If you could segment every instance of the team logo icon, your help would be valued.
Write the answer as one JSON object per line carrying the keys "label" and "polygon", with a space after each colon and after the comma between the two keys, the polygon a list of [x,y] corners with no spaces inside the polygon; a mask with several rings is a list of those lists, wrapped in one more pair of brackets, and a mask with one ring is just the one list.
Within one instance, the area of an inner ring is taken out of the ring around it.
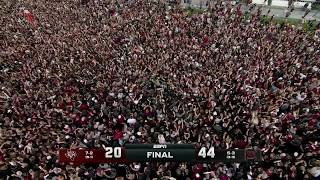
{"label": "team logo icon", "polygon": [[68,150],[65,154],[66,157],[71,160],[74,161],[74,160],[77,155],[76,151]]}

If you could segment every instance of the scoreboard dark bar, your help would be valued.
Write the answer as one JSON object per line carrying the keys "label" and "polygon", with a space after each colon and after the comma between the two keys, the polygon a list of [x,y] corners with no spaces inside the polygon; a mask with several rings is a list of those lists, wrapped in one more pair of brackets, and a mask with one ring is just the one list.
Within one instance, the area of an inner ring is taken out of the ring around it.
{"label": "scoreboard dark bar", "polygon": [[139,149],[135,148],[137,149],[126,149],[126,156],[129,161],[138,161],[142,162],[151,161],[164,161],[168,162],[173,161],[184,161],[182,162],[194,161],[195,150],[194,148],[182,149]]}
{"label": "scoreboard dark bar", "polygon": [[[104,147],[104,149],[60,149],[58,153],[58,159],[59,163],[70,163],[76,165],[82,164],[117,163],[139,162],[154,161],[172,161],[205,163],[210,162],[234,162],[257,161],[261,161],[262,159],[261,150],[245,149],[232,149],[224,150],[216,149],[213,147],[187,148],[168,148],[166,145],[157,145],[152,145],[152,148],[132,148],[127,149],[119,147]],[[179,144],[180,147],[186,147],[182,146]]]}
{"label": "scoreboard dark bar", "polygon": [[236,162],[255,161],[261,161],[261,152],[250,149],[230,149],[226,150],[212,149],[213,151],[208,150],[214,147],[207,148],[205,147],[196,150],[196,159],[192,162],[199,162],[203,163],[208,162]]}
{"label": "scoreboard dark bar", "polygon": [[199,162],[203,163],[210,162],[241,162],[246,161],[245,156],[245,151],[243,150],[221,150],[215,149],[214,152],[214,156],[210,156],[210,155],[204,157],[199,155],[200,149],[199,149],[195,152],[197,152],[196,156],[196,160],[193,162]]}
{"label": "scoreboard dark bar", "polygon": [[196,147],[192,144],[126,144],[125,147],[127,149],[193,149]]}

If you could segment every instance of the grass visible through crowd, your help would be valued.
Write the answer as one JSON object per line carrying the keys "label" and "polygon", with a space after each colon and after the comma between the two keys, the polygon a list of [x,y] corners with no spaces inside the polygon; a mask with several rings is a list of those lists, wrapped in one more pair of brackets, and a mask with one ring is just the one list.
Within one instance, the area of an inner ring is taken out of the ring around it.
{"label": "grass visible through crowd", "polygon": [[318,4],[314,4],[312,7],[312,10],[316,10],[320,11],[320,1]]}
{"label": "grass visible through crowd", "polygon": [[[278,17],[274,17],[273,16],[272,21],[270,16],[264,16],[264,15],[260,17],[260,21],[265,24],[270,22],[270,21],[277,24],[281,24],[285,23],[288,25],[300,26],[302,27],[304,31],[315,31],[320,23],[316,21],[312,21],[308,20],[303,22],[302,20],[293,18],[286,18]],[[187,10],[189,16],[190,16],[204,12],[204,9],[202,9],[189,7],[185,10]],[[249,18],[249,15],[245,13],[244,15],[246,20]]]}

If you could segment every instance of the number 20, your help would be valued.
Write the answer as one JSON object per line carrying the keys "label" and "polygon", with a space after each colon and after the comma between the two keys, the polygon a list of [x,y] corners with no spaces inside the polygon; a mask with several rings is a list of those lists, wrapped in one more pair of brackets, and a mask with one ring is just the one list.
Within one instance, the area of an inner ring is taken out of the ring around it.
{"label": "number 20", "polygon": [[208,157],[213,158],[215,157],[215,154],[214,147],[210,147],[208,151],[207,152],[207,148],[203,147],[202,147],[199,152],[198,155],[200,157],[204,158]]}
{"label": "number 20", "polygon": [[114,147],[116,148],[110,147],[106,147],[105,149],[106,153],[105,151],[105,157],[108,158],[121,158],[121,148],[119,147]]}

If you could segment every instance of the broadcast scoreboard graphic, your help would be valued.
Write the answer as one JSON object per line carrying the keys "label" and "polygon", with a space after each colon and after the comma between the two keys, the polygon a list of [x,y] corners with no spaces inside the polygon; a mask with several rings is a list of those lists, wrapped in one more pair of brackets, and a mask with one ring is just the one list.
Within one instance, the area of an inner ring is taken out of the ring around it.
{"label": "broadcast scoreboard graphic", "polygon": [[95,163],[118,163],[141,162],[157,162],[161,161],[168,162],[197,162],[201,163],[220,162],[233,162],[256,161],[261,161],[261,151],[257,151],[250,149],[232,149],[224,150],[216,149],[213,147],[205,147],[195,148],[195,145],[189,144],[128,144],[123,147],[107,147],[103,146],[103,149],[60,149],[58,153],[59,155],[59,163],[85,164],[88,163],[92,164]]}

